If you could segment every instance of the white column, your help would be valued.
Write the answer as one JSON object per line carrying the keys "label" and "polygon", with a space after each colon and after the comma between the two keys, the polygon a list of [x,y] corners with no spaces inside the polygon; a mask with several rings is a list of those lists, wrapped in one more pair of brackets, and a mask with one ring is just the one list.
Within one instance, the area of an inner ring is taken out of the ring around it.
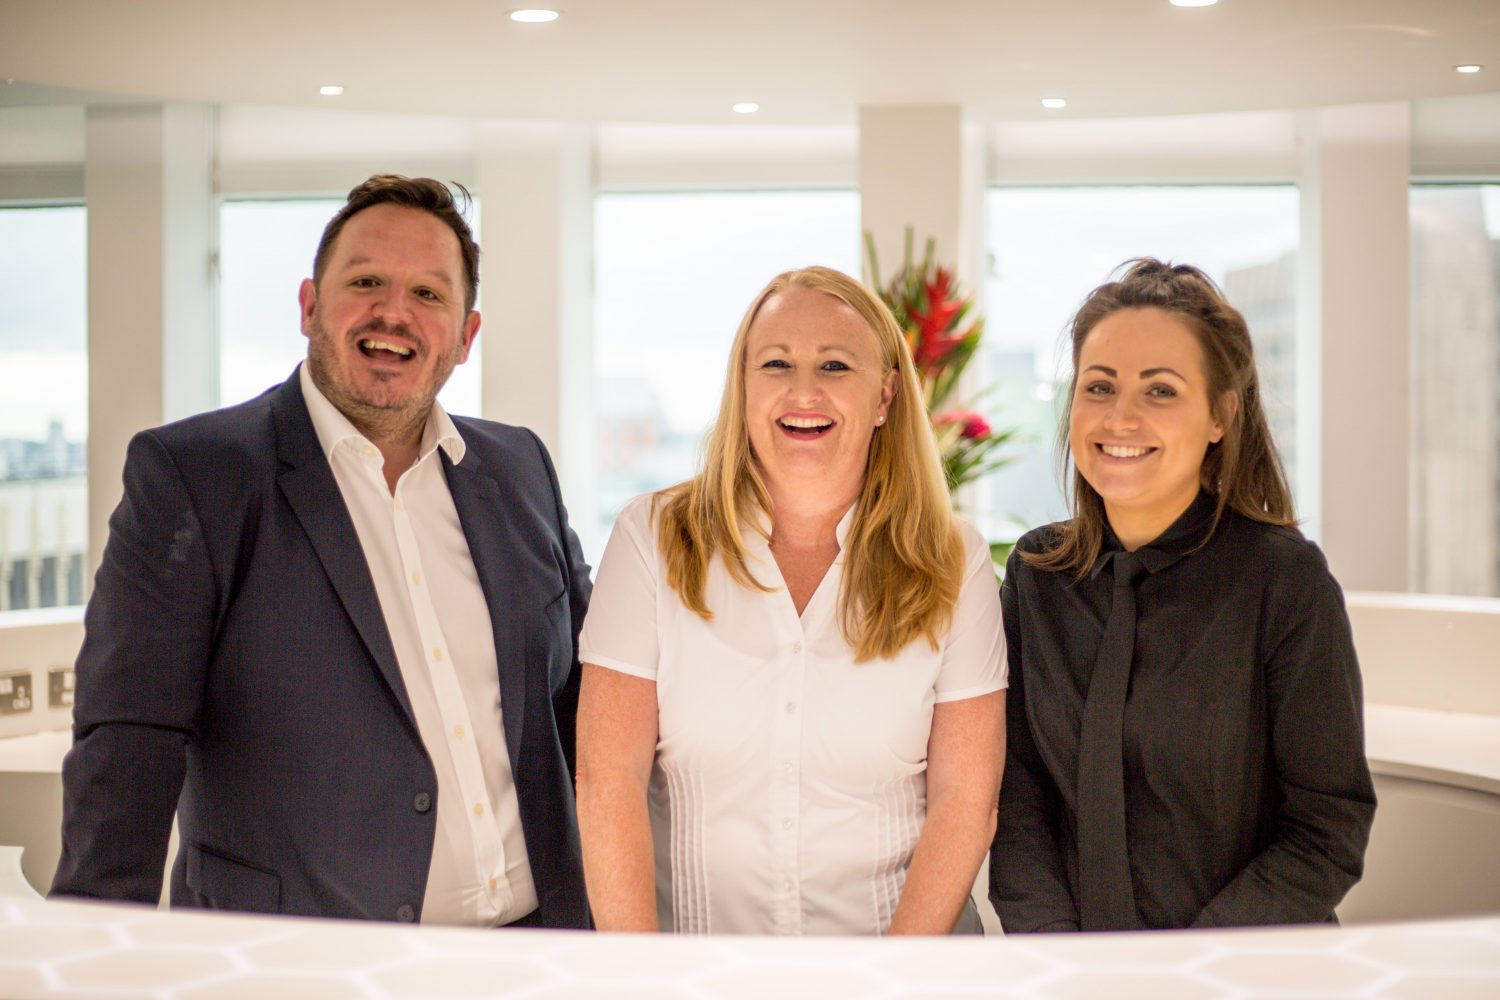
{"label": "white column", "polygon": [[118,502],[125,449],[134,432],[217,406],[219,377],[216,290],[213,268],[217,228],[213,189],[213,109],[207,105],[157,104],[89,107],[86,113],[84,185],[87,208],[89,413],[89,581],[104,549],[109,515]]}
{"label": "white column", "polygon": [[919,258],[928,238],[936,239],[936,259],[956,268],[966,278],[969,229],[965,224],[965,181],[973,182],[972,171],[966,171],[961,109],[956,105],[868,106],[859,110],[859,179],[862,231],[874,236],[881,280],[887,280],[902,263],[904,232],[910,226],[914,236],[914,255]]}
{"label": "white column", "polygon": [[[481,226],[483,310],[482,407],[484,417],[530,427],[540,436],[556,463],[573,524],[585,536],[593,524],[595,469],[593,386],[592,215],[592,132],[585,126],[485,123],[477,125],[475,178],[482,203]],[[595,540],[583,538],[586,549]]]}
{"label": "white column", "polygon": [[1409,587],[1411,371],[1409,321],[1409,254],[1410,108],[1406,102],[1309,110],[1301,119],[1303,154],[1298,396],[1298,502],[1308,533],[1319,539],[1341,584],[1348,589],[1403,591]]}

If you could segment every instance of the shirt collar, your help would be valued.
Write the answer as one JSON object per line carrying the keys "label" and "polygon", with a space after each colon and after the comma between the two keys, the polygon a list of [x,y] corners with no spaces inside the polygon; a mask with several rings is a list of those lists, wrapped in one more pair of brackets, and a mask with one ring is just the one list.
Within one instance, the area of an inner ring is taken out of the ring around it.
{"label": "shirt collar", "polygon": [[[1142,566],[1149,572],[1154,574],[1170,566],[1201,545],[1212,522],[1216,506],[1216,497],[1201,488],[1194,501],[1162,534],[1137,550]],[[1115,554],[1125,550],[1106,520],[1100,554],[1090,572],[1090,577],[1096,577],[1108,566]]]}
{"label": "shirt collar", "polygon": [[[331,463],[336,447],[346,441],[374,446],[321,391],[312,380],[308,365],[304,361],[299,367],[299,381],[307,408],[320,446]],[[424,458],[436,447],[442,447],[453,464],[461,463],[466,453],[466,445],[451,418],[438,402],[434,401],[423,431],[419,452],[419,461]]]}
{"label": "shirt collar", "polygon": [[[751,507],[741,515],[741,531],[748,550],[757,556],[764,557],[769,555],[769,542],[772,531],[772,523],[769,514],[765,511]],[[842,563],[844,559],[846,542],[858,505],[857,500],[844,513],[836,526],[836,539],[840,549],[839,555],[835,559],[835,563]]]}

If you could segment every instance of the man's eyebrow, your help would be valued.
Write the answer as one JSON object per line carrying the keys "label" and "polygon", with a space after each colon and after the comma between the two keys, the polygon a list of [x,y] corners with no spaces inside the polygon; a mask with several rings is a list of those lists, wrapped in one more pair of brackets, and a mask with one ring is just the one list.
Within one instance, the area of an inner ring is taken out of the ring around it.
{"label": "man's eyebrow", "polygon": [[[374,258],[366,256],[354,256],[343,263],[345,269],[357,267],[376,262]],[[436,279],[446,286],[451,287],[453,283],[444,271],[433,269],[422,272]]]}

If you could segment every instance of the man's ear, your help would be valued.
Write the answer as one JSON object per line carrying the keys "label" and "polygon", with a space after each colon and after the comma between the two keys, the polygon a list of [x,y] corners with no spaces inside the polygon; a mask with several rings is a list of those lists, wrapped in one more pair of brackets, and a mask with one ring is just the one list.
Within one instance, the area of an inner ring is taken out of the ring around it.
{"label": "man's ear", "polygon": [[481,315],[478,311],[470,310],[465,319],[462,330],[463,340],[463,352],[458,363],[466,362],[473,345],[479,333],[481,322]]}
{"label": "man's ear", "polygon": [[301,316],[301,329],[304,336],[311,336],[311,329],[312,318],[317,302],[317,291],[316,286],[312,279],[304,279],[299,287],[298,297]]}

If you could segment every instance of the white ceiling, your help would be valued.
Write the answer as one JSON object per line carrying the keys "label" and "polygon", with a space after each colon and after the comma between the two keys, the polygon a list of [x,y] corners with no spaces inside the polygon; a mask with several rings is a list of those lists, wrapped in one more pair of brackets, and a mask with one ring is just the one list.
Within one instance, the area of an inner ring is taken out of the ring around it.
{"label": "white ceiling", "polygon": [[[193,0],[0,0],[0,105],[58,101],[56,88],[153,98],[563,121],[715,123],[741,120],[728,109],[736,101],[759,102],[758,123],[853,123],[860,105],[958,102],[971,120],[983,122],[1176,114],[1414,99],[1500,91],[1500,0],[1223,0],[1214,8],[1182,9],[1154,0],[562,0],[563,19],[543,26],[508,21],[509,0],[256,0],[246,3]],[[1070,101],[1063,112],[1044,111],[1038,101],[1055,95]],[[1485,73],[1460,77],[1454,64],[1486,63]],[[344,85],[342,98],[319,97],[320,84]]]}

